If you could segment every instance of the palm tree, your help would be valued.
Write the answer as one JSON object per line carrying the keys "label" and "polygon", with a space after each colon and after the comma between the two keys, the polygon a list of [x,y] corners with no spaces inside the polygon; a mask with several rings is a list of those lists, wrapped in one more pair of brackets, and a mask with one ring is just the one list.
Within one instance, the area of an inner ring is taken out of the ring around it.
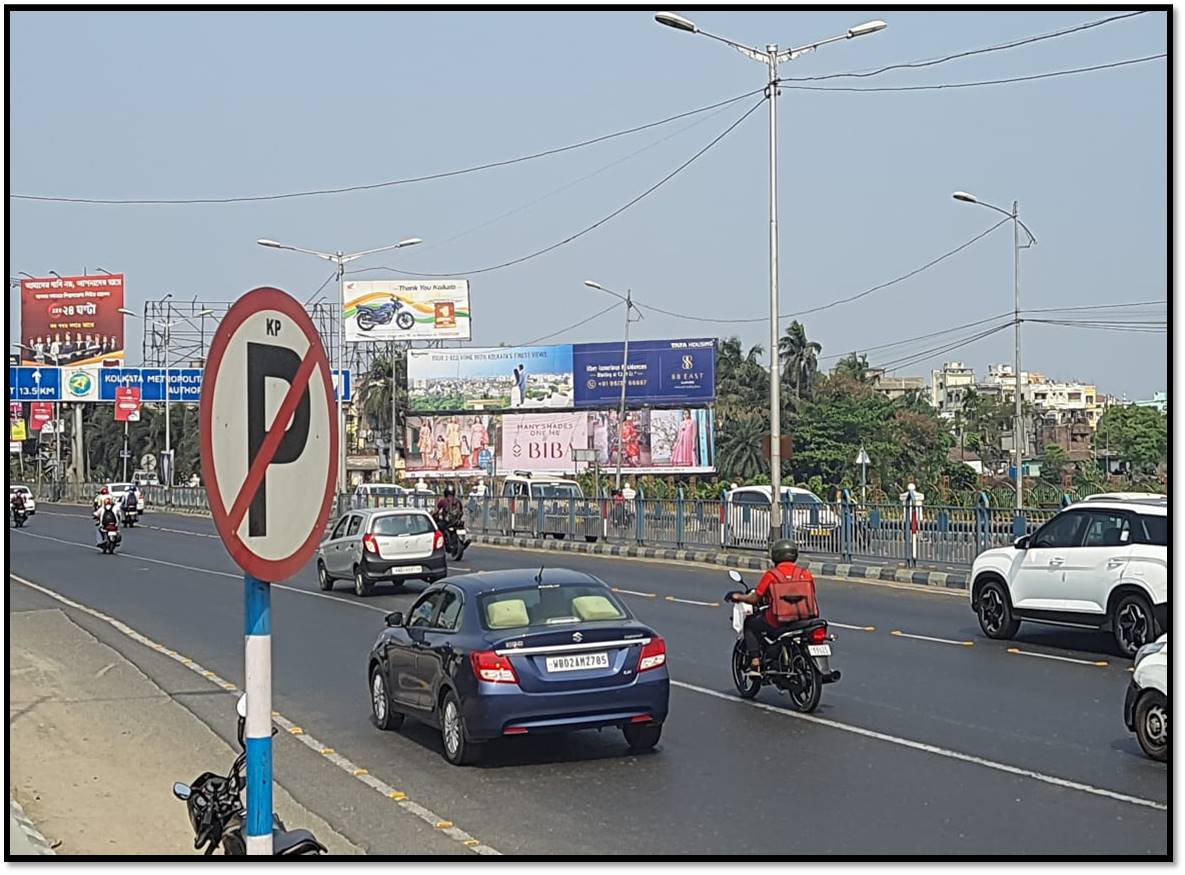
{"label": "palm tree", "polygon": [[753,415],[738,415],[720,430],[718,441],[718,462],[721,474],[724,478],[740,480],[750,479],[765,471],[767,464],[762,449],[762,440],[768,429],[763,418]]}
{"label": "palm tree", "polygon": [[402,435],[407,405],[406,376],[402,355],[397,354],[394,361],[385,356],[375,356],[367,373],[359,381],[358,394],[363,414],[381,434],[390,434],[392,426],[392,396],[394,392],[397,443]]}
{"label": "palm tree", "polygon": [[791,322],[779,343],[779,355],[782,365],[783,379],[794,389],[794,397],[799,400],[811,397],[814,379],[818,371],[818,355],[822,349],[821,344],[807,340],[804,326],[796,320]]}

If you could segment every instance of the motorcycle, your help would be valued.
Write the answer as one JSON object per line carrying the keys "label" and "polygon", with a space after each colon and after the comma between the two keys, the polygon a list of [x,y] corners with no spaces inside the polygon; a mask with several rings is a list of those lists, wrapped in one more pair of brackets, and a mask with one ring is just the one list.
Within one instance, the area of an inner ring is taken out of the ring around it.
{"label": "motorcycle", "polygon": [[133,507],[123,511],[123,516],[124,524],[129,528],[134,527],[138,519],[139,513],[138,508]]}
{"label": "motorcycle", "polygon": [[[746,699],[755,697],[763,685],[767,683],[788,694],[793,710],[803,713],[812,713],[819,706],[823,685],[840,681],[841,672],[830,668],[830,643],[839,639],[828,631],[827,622],[821,618],[790,623],[771,633],[762,633],[760,677],[749,674],[751,659],[746,649],[743,634],[744,620],[755,608],[740,601],[733,605],[733,628],[738,633],[732,656],[732,672],[734,683],[740,696]],[[744,586],[744,592],[751,591],[740,572],[731,569],[728,573],[731,580]],[[737,591],[729,591],[724,597],[727,603]],[[805,596],[785,596],[793,603]]]}
{"label": "motorcycle", "polygon": [[14,527],[23,527],[28,517],[28,513],[23,506],[19,507],[14,507],[11,508]]}
{"label": "motorcycle", "polygon": [[[205,846],[204,855],[211,856],[220,845],[227,856],[246,856],[246,846],[243,831],[247,811],[241,800],[246,786],[245,781],[246,748],[244,737],[246,714],[246,694],[238,699],[238,742],[242,751],[235,760],[227,777],[204,771],[190,784],[177,782],[173,786],[173,796],[186,803],[188,816],[195,835],[194,848],[198,851]],[[325,854],[329,851],[306,829],[288,830],[278,815],[273,814],[273,856],[309,856]]]}
{"label": "motorcycle", "polygon": [[122,538],[117,524],[110,523],[103,528],[101,540],[99,546],[101,551],[105,554],[114,554],[117,547],[121,544]]}
{"label": "motorcycle", "polygon": [[465,551],[471,542],[466,529],[462,527],[446,526],[445,531],[445,544],[446,554],[455,561],[460,561]]}
{"label": "motorcycle", "polygon": [[381,304],[357,304],[356,323],[360,331],[369,331],[376,326],[387,324],[393,321],[401,330],[409,330],[416,324],[413,314],[405,308],[404,303],[397,298],[392,297],[388,302]]}

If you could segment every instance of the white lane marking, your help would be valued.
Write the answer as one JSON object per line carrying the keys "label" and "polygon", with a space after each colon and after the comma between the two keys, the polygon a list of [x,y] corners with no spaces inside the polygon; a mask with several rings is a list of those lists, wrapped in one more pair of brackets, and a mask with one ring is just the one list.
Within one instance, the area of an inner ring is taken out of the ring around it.
{"label": "white lane marking", "polygon": [[828,625],[851,630],[872,632],[875,631],[876,626],[859,626],[840,623],[828,620]]}
{"label": "white lane marking", "polygon": [[[283,584],[272,583],[271,588],[302,595],[326,599],[354,607],[384,613],[389,613],[386,609],[323,593],[311,591]],[[242,580],[242,574],[226,572],[186,565],[124,552],[117,554],[129,558],[174,568],[238,580]],[[93,545],[65,540],[51,536],[22,532],[27,536],[94,550]]]}
{"label": "white lane marking", "polygon": [[[361,768],[329,747],[309,735],[300,727],[274,710],[273,721],[308,747],[332,762],[353,777],[392,800],[401,808],[429,824],[475,853],[485,855],[500,855],[499,851],[479,841],[447,820],[409,799],[405,793],[370,775],[367,769]],[[226,680],[187,657],[165,647],[118,620],[95,609],[72,600],[46,587],[10,573],[8,577],[68,606],[102,620],[128,637],[163,655],[168,656],[226,691],[237,690],[235,683]]]}
{"label": "white lane marking", "polygon": [[1059,661],[1096,667],[1107,667],[1110,663],[1104,660],[1086,660],[1036,652],[1024,651],[1017,648],[1008,648],[1007,653]]}
{"label": "white lane marking", "polygon": [[657,593],[650,593],[630,590],[621,588],[611,587],[611,590],[614,592],[648,598],[655,598]]}
{"label": "white lane marking", "polygon": [[810,714],[803,714],[755,701],[740,699],[734,695],[671,679],[670,685],[734,703],[753,707],[783,716],[793,718],[931,754],[976,765],[1060,787],[1149,808],[1167,811],[1168,805],[1158,801],[1130,795],[1102,788],[961,752],[844,723]]}
{"label": "white lane marking", "polygon": [[719,602],[709,602],[677,598],[673,596],[665,596],[665,601],[693,605],[701,606],[714,607],[719,607]]}
{"label": "white lane marking", "polygon": [[906,633],[899,630],[894,630],[890,632],[892,636],[945,644],[968,647],[973,646],[974,642],[966,640],[954,640],[914,634]]}

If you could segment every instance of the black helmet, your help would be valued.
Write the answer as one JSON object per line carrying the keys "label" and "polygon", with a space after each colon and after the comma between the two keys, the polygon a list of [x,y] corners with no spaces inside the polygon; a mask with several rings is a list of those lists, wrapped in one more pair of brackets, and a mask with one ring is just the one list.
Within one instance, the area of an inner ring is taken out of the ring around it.
{"label": "black helmet", "polygon": [[445,487],[444,492],[444,497],[455,497],[455,490],[453,486],[450,485]]}
{"label": "black helmet", "polygon": [[770,558],[774,564],[779,564],[785,562],[795,562],[798,555],[798,550],[791,540],[784,538],[776,539],[771,545],[770,550]]}

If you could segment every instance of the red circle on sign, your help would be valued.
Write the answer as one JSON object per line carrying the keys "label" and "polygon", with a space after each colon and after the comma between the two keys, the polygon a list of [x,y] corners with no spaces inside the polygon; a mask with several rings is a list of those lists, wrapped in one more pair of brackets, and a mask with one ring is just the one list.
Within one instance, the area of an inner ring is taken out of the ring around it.
{"label": "red circle on sign", "polygon": [[[295,575],[310,559],[322,536],[335,492],[338,445],[337,413],[330,367],[318,331],[303,307],[287,293],[272,287],[261,287],[248,292],[231,307],[219,325],[211,344],[209,356],[204,370],[200,406],[201,465],[211,513],[216,527],[233,560],[249,574],[264,582],[279,582]],[[216,383],[223,357],[231,340],[245,320],[260,310],[274,310],[291,318],[309,341],[307,356],[314,356],[314,370],[321,375],[329,407],[328,411],[331,424],[329,462],[320,510],[310,533],[291,555],[283,559],[269,559],[256,555],[230,526],[230,510],[223,502],[213,461],[213,406]]]}

